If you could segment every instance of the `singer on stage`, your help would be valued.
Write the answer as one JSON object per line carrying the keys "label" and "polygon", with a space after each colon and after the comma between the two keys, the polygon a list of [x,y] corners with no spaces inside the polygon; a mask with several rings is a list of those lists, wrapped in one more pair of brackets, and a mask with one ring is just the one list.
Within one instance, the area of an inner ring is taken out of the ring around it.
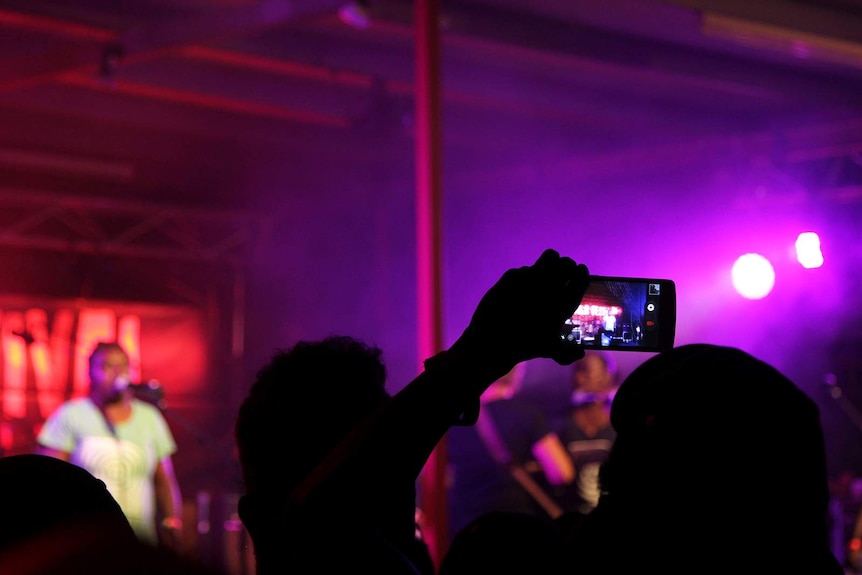
{"label": "singer on stage", "polygon": [[176,444],[168,425],[159,409],[149,403],[136,399],[129,388],[129,358],[121,346],[113,342],[100,342],[89,357],[89,396],[64,401],[47,419],[38,436],[39,452],[75,463],[103,481],[124,512],[139,538],[154,545],[162,544],[181,552],[182,534],[182,502],[180,489],[173,468],[171,456],[176,452]]}

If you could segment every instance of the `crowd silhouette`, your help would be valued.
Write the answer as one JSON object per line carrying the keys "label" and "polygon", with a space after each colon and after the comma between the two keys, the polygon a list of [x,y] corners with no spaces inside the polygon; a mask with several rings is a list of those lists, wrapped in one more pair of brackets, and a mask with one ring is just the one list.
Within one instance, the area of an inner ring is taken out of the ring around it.
{"label": "crowd silhouette", "polygon": [[105,483],[83,468],[66,461],[43,454],[18,454],[0,458],[0,504],[3,520],[0,524],[0,573],[7,575],[111,575],[118,573],[133,575],[222,575],[216,570],[208,568],[197,561],[166,547],[156,547],[138,537],[120,506],[107,489]]}
{"label": "crowd silhouette", "polygon": [[[559,326],[577,307],[589,282],[587,267],[548,249],[531,265],[509,270],[484,294],[463,334],[449,348],[426,360],[423,372],[394,395],[386,391],[386,370],[380,349],[344,335],[300,343],[277,352],[260,370],[237,415],[236,438],[245,487],[237,510],[253,541],[258,574],[357,572],[432,575],[511,572],[592,575],[626,575],[634,573],[783,573],[838,575],[844,572],[830,550],[827,531],[828,493],[824,439],[817,406],[799,387],[770,365],[736,348],[702,344],[684,345],[651,357],[625,377],[613,399],[610,416],[616,439],[599,472],[599,501],[590,512],[551,519],[515,512],[486,512],[459,529],[440,565],[436,566],[416,524],[416,479],[437,444],[453,426],[475,426],[483,392],[519,363],[541,357],[569,366],[584,357],[583,350],[559,339]],[[166,551],[140,544],[103,482],[70,463],[38,455],[0,458],[4,511],[0,557],[3,573],[209,573],[208,569]]]}

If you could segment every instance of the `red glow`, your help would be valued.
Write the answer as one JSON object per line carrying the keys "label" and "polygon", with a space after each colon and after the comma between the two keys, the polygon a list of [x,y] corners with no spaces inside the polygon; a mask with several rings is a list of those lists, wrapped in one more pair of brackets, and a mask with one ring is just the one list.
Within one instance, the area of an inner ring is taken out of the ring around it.
{"label": "red glow", "polygon": [[[62,396],[68,383],[75,316],[74,312],[69,309],[60,309],[53,314],[53,321],[49,337],[51,354],[51,362],[53,366],[51,388],[56,391]],[[48,412],[42,411],[46,416]]]}
{"label": "red glow", "polygon": [[26,365],[25,361],[26,345],[22,338],[12,332],[22,333],[24,326],[24,316],[19,311],[3,315],[2,340],[5,355],[4,374],[3,412],[4,418],[23,418],[26,414],[25,392],[26,388]]}
{"label": "red glow", "polygon": [[[167,315],[158,320],[152,319],[144,324],[149,328],[141,332],[141,347],[145,352],[145,369],[141,376],[143,380],[154,378],[159,379],[168,394],[176,392],[191,393],[201,390],[201,386],[206,385],[206,380],[203,376],[207,368],[207,354],[206,341],[202,336],[202,328],[198,317],[184,313]],[[143,309],[140,314],[144,318],[149,318]]]}
{"label": "red glow", "polygon": [[141,321],[139,316],[135,315],[126,315],[121,317],[118,323],[118,333],[117,340],[126,352],[129,358],[130,364],[130,369],[129,376],[131,380],[137,382],[141,381],[141,372],[140,325]]}
{"label": "red glow", "polygon": [[11,428],[5,425],[0,425],[0,451],[6,453],[12,451],[13,445],[13,438],[14,434]]}
{"label": "red glow", "polygon": [[32,308],[25,311],[25,318],[26,328],[34,340],[29,346],[30,358],[33,365],[36,386],[39,390],[46,388],[50,384],[51,368],[49,357],[47,319],[47,312],[42,309]]}

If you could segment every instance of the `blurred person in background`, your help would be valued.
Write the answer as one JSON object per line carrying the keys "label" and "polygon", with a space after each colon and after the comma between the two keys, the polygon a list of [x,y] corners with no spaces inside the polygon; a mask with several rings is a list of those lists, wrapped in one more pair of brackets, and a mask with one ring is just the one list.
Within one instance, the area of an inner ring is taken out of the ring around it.
{"label": "blurred person in background", "polygon": [[[448,457],[450,469],[449,502],[450,532],[454,534],[482,515],[491,512],[514,512],[548,517],[557,513],[545,511],[525,486],[510,473],[510,464],[528,467],[532,462],[546,484],[557,486],[570,484],[575,476],[575,469],[560,438],[553,430],[540,406],[519,397],[526,369],[526,363],[519,363],[513,369],[490,385],[480,397],[480,418],[475,426],[452,427],[448,435]],[[499,442],[506,454],[501,457],[495,453],[495,442]],[[483,427],[490,427],[491,438],[487,437]]]}
{"label": "blurred person in background", "polygon": [[167,423],[158,408],[144,401],[136,399],[129,388],[129,356],[117,342],[99,342],[89,357],[89,391],[86,397],[70,399],[63,403],[48,417],[38,435],[39,453],[74,463],[105,483],[108,490],[120,506],[139,539],[154,546],[163,545],[178,552],[182,551],[182,502],[180,488],[173,469],[172,458],[177,446]]}
{"label": "blurred person in background", "polygon": [[573,461],[578,474],[572,483],[555,487],[552,493],[566,511],[587,514],[597,505],[600,493],[599,480],[599,468],[607,457],[616,435],[610,420],[611,403],[618,386],[616,362],[609,352],[588,351],[583,359],[574,364],[571,374],[571,408],[564,418],[554,426]]}

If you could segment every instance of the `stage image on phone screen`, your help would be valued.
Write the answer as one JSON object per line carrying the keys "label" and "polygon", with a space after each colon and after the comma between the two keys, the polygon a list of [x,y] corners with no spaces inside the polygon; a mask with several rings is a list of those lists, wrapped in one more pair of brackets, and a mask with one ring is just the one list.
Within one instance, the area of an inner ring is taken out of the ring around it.
{"label": "stage image on phone screen", "polygon": [[624,351],[662,351],[673,347],[675,331],[676,300],[675,285],[671,280],[601,276],[591,276],[590,284],[580,305],[573,315],[566,319],[561,329],[561,338],[586,348],[605,348]]}

